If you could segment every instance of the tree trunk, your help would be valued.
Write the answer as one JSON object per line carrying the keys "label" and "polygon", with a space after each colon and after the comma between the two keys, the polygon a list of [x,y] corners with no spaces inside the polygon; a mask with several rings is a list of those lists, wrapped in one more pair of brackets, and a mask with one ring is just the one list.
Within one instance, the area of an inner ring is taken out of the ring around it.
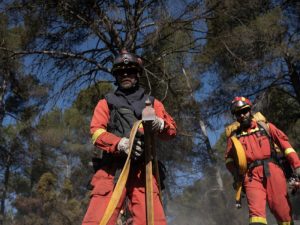
{"label": "tree trunk", "polygon": [[0,124],[2,124],[4,118],[5,112],[5,106],[4,97],[6,90],[7,85],[6,84],[6,80],[3,78],[0,88]]}
{"label": "tree trunk", "polygon": [[3,184],[3,187],[1,200],[0,217],[0,225],[3,225],[5,220],[5,203],[7,196],[8,186],[10,174],[10,163],[8,163],[5,168],[5,172]]}
{"label": "tree trunk", "polygon": [[224,190],[223,180],[222,180],[219,168],[216,164],[217,161],[216,160],[214,156],[214,153],[208,137],[205,124],[204,123],[201,119],[199,123],[202,131],[202,132],[205,137],[205,142],[210,159],[214,166],[216,170],[216,180],[218,187],[219,190],[222,191]]}
{"label": "tree trunk", "polygon": [[205,124],[204,124],[203,120],[200,120],[199,123],[200,127],[205,138],[205,142],[204,140],[206,147],[207,151],[210,159],[212,163],[215,163],[215,159],[213,150],[208,137]]}

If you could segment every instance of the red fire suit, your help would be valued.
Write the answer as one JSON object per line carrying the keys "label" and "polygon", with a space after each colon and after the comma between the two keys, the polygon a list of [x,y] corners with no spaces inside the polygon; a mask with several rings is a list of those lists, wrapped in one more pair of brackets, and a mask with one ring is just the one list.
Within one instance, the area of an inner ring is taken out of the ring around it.
{"label": "red fire suit", "polygon": [[[243,183],[248,203],[250,224],[267,224],[265,208],[267,200],[270,209],[276,218],[279,224],[286,225],[292,224],[292,220],[291,216],[292,214],[287,192],[285,175],[282,170],[275,162],[269,161],[267,163],[269,167],[269,176],[266,176],[263,165],[260,165],[248,170],[243,179]],[[269,141],[268,136],[262,134],[256,121],[252,120],[250,128],[246,130],[242,130],[238,137],[244,149],[248,165],[257,160],[270,159],[272,148]],[[297,154],[290,144],[286,135],[272,124],[268,122],[269,128],[269,132],[274,142],[285,155],[288,161],[291,165],[293,169],[300,167],[300,161]],[[227,147],[225,155],[226,166],[232,173],[236,169],[234,163],[233,144],[230,138],[227,139]]]}
{"label": "red fire suit", "polygon": [[[119,212],[127,195],[129,204],[128,207],[132,215],[134,225],[142,225],[146,224],[145,195],[145,164],[136,165],[132,165],[126,186],[118,205],[108,223],[110,225],[115,225]],[[115,185],[114,178],[116,167],[115,165],[107,165],[97,171],[93,177],[91,183],[93,188],[89,205],[82,224],[85,225],[98,225],[102,218],[111,196]],[[103,99],[98,102],[93,115],[90,127],[91,134],[93,135],[93,139],[94,145],[111,154],[112,157],[117,154],[117,146],[121,138],[107,131],[107,126],[110,119],[110,110],[106,100]],[[153,106],[157,116],[164,120],[164,129],[157,135],[161,139],[168,140],[176,135],[176,124],[170,115],[166,112],[162,103],[155,99]],[[153,175],[153,191],[154,217],[155,225],[166,225],[166,220],[161,202],[159,198],[159,192],[157,182]]]}

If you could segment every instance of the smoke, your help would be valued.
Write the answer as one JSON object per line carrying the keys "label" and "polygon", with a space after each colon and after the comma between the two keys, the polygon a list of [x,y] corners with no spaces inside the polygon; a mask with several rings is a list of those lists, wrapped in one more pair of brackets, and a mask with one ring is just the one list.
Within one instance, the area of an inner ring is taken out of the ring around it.
{"label": "smoke", "polygon": [[[214,166],[206,169],[202,178],[198,180],[192,185],[186,188],[180,196],[177,196],[168,201],[166,213],[168,218],[168,224],[171,225],[243,225],[248,224],[248,211],[247,202],[245,196],[242,200],[242,208],[238,210],[235,206],[235,193],[232,187],[232,179],[229,173],[223,168]],[[295,212],[299,217],[299,192],[296,196],[291,196],[291,201]],[[275,218],[267,208],[267,216],[268,224],[277,224]]]}

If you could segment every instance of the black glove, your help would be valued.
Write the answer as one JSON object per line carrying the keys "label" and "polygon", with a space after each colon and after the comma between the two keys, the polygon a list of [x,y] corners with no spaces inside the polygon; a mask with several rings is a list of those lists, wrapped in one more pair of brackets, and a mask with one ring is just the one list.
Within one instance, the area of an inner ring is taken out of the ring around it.
{"label": "black glove", "polygon": [[132,151],[132,157],[135,161],[136,160],[140,159],[144,152],[144,135],[142,133],[138,132],[137,133],[134,140]]}

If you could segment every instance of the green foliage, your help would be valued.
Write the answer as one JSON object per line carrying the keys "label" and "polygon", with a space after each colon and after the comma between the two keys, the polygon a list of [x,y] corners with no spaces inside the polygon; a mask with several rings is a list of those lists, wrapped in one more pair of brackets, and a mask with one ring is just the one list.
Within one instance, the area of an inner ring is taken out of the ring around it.
{"label": "green foliage", "polygon": [[287,93],[283,90],[279,88],[273,88],[268,92],[261,96],[260,100],[255,109],[257,111],[261,111],[265,115],[268,120],[276,125],[276,126],[287,134],[292,144],[296,151],[299,151],[300,147],[299,143],[299,136],[300,132],[299,128],[300,116],[300,110],[299,103]]}
{"label": "green foliage", "polygon": [[[48,172],[42,175],[36,187],[36,189],[33,193],[33,197],[23,197],[19,195],[16,200],[14,204],[18,210],[18,214],[15,218],[15,224],[21,224],[29,225],[42,224],[49,223],[57,225],[62,224],[76,224],[76,221],[80,222],[81,217],[82,213],[81,203],[70,195],[71,191],[71,185],[70,181],[66,181],[61,187],[57,182],[57,180],[53,174]],[[58,194],[61,192],[63,194]]]}
{"label": "green foliage", "polygon": [[70,199],[72,196],[73,190],[73,186],[71,180],[67,179],[64,182],[62,190],[62,194],[67,197],[66,198],[66,199]]}
{"label": "green foliage", "polygon": [[105,94],[106,94],[112,91],[113,89],[112,85],[109,83],[99,83],[86,89],[81,91],[76,99],[73,104],[75,108],[76,108],[80,111],[79,112],[85,115],[92,115],[94,109],[99,100],[104,98]]}
{"label": "green foliage", "polygon": [[43,224],[47,221],[52,224],[74,224],[74,220],[80,222],[84,212],[82,206],[83,204],[81,198],[85,198],[86,190],[90,172],[85,157],[90,159],[92,152],[91,144],[86,142],[89,142],[88,122],[85,116],[80,113],[76,108],[70,108],[63,112],[59,109],[55,109],[41,117],[34,130],[34,134],[35,138],[32,142],[34,157],[26,169],[30,175],[23,177],[23,182],[28,184],[29,189],[23,189],[19,192],[14,204],[17,214],[15,217],[15,222],[22,221],[27,225],[39,224]]}
{"label": "green foliage", "polygon": [[[252,74],[258,71],[254,69],[261,69],[256,65],[259,63],[256,59],[266,57],[270,58],[270,53],[273,52],[275,53],[280,46],[281,36],[284,31],[284,28],[282,24],[282,17],[280,8],[275,8],[262,14],[258,13],[265,8],[265,1],[247,1],[249,8],[239,5],[238,1],[224,1],[224,8],[220,7],[216,14],[217,19],[208,23],[209,29],[211,28],[213,33],[208,37],[208,41],[203,54],[196,58],[200,63],[216,69],[224,79],[231,78],[237,74],[242,73],[248,73]],[[228,6],[225,4],[229,2],[237,4],[242,8]]]}
{"label": "green foliage", "polygon": [[[210,78],[212,90],[209,94],[208,98],[204,99],[203,105],[206,109],[207,119],[212,117],[216,118],[229,112],[229,107],[230,101],[235,96],[244,96],[249,97],[253,100],[266,93],[273,88],[279,88],[283,90],[287,93],[299,103],[300,101],[300,95],[298,90],[300,90],[299,69],[299,52],[297,47],[299,44],[299,37],[296,29],[293,25],[299,15],[298,10],[290,10],[295,6],[292,1],[285,7],[278,2],[264,1],[244,1],[243,3],[233,0],[227,0],[220,3],[211,13],[212,19],[208,21],[208,30],[207,43],[204,47],[204,51],[200,55],[195,57],[195,62],[200,63],[201,72],[210,74],[213,73],[217,76]],[[216,1],[207,1],[208,4],[212,4]]]}
{"label": "green foliage", "polygon": [[289,128],[294,126],[300,115],[300,111],[299,109],[300,104],[293,98],[281,88],[272,88],[267,92],[263,95],[261,97],[256,105],[254,110],[262,112],[266,117],[269,121],[277,125],[281,129],[286,132]]}
{"label": "green foliage", "polygon": [[40,179],[37,185],[37,193],[40,198],[45,202],[49,202],[55,199],[56,195],[55,191],[55,187],[57,184],[57,180],[54,175],[49,172],[43,174]]}
{"label": "green foliage", "polygon": [[13,175],[15,176],[12,177],[12,181],[11,181],[14,191],[17,195],[22,195],[22,194],[26,195],[31,192],[30,181],[27,177],[25,177],[21,174],[17,174],[19,173]]}

